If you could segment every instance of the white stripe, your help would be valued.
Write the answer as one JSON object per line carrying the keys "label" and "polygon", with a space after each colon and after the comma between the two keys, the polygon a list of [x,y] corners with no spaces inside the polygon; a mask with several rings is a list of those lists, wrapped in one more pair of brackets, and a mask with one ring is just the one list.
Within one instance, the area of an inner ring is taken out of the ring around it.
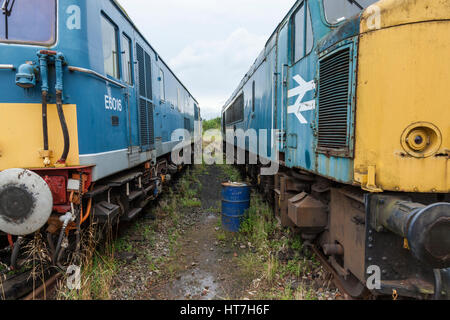
{"label": "white stripe", "polygon": [[89,157],[103,155],[116,153],[121,152],[128,151],[128,149],[120,149],[122,150],[118,150],[106,152],[101,153],[89,154],[84,154],[79,156],[80,158],[85,157]]}

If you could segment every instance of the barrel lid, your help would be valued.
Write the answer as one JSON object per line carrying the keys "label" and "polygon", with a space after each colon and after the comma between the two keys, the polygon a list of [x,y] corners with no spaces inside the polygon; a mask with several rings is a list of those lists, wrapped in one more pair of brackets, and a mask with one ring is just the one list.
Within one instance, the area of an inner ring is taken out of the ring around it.
{"label": "barrel lid", "polygon": [[234,182],[228,181],[230,182],[226,182],[222,183],[222,186],[227,187],[247,187],[249,186],[245,183],[241,182]]}

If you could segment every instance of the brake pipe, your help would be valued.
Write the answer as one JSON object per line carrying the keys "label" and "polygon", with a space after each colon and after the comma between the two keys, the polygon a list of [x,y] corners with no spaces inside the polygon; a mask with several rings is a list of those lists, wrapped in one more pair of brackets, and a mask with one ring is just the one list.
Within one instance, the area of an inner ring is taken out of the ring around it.
{"label": "brake pipe", "polygon": [[58,114],[64,139],[64,149],[60,159],[57,162],[58,164],[65,165],[69,153],[70,147],[70,139],[67,125],[63,109],[63,63],[65,59],[63,53],[57,53],[55,60],[56,78],[56,83],[55,87],[56,91],[56,101]]}
{"label": "brake pipe", "polygon": [[47,100],[49,88],[48,83],[48,58],[47,51],[39,51],[38,53],[40,69],[41,82],[42,102],[42,119],[43,141],[43,149],[44,151],[42,155],[44,158],[44,166],[50,165],[49,145],[48,140],[48,120],[47,115],[48,109],[47,104]]}

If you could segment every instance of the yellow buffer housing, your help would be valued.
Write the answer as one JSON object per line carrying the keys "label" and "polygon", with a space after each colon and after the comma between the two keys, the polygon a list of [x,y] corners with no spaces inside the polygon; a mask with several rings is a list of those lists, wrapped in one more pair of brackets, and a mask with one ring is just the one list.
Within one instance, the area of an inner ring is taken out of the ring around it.
{"label": "yellow buffer housing", "polygon": [[[11,168],[43,168],[44,164],[42,156],[43,144],[42,121],[42,108],[41,104],[30,104],[0,103],[0,171]],[[48,104],[48,125],[49,147],[51,151],[51,160],[53,166],[61,155],[64,148],[64,141],[56,106]],[[63,108],[69,132],[70,140],[70,150],[67,161],[67,164],[72,166],[79,165],[79,157],[76,105],[64,105]]]}
{"label": "yellow buffer housing", "polygon": [[[376,191],[430,192],[448,193],[450,188],[450,163],[449,159],[450,147],[450,20],[450,4],[449,0],[426,1],[386,0],[376,3],[380,10],[379,29],[370,31],[367,27],[368,13],[364,14],[361,23],[362,32],[359,45],[358,77],[355,150],[355,180],[367,190]],[[433,128],[438,134],[430,140],[432,152],[416,154],[404,147],[409,144],[420,149],[421,138],[417,139],[417,145],[405,136],[406,131],[416,126],[422,128],[414,132],[414,136],[423,134],[424,127]]]}

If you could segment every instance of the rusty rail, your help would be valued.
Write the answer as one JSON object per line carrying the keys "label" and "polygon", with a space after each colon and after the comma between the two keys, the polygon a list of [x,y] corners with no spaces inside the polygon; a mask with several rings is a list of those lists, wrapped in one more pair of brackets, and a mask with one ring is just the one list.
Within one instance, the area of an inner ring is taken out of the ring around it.
{"label": "rusty rail", "polygon": [[57,280],[61,278],[61,273],[57,273],[57,274],[53,276],[35,290],[26,296],[23,300],[40,300],[41,298],[45,299],[47,298],[49,293],[53,292],[56,286]]}

